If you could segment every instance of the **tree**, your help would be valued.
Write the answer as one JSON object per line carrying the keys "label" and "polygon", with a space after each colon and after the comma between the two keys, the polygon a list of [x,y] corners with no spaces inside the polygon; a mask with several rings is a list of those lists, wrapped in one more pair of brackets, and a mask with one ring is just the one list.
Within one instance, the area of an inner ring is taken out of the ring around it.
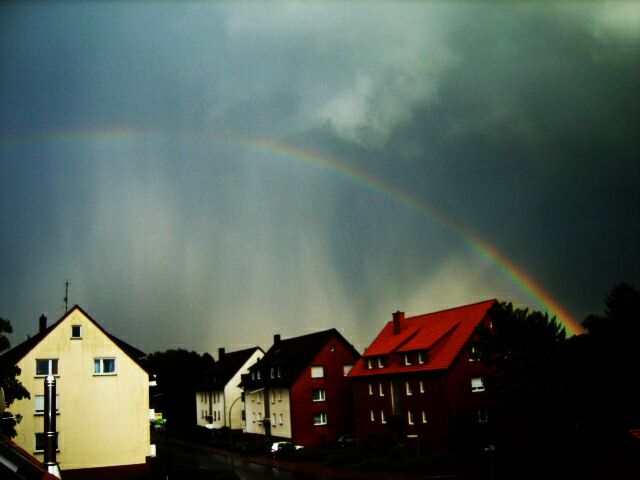
{"label": "tree", "polygon": [[566,336],[564,328],[552,317],[545,313],[516,308],[510,303],[495,303],[488,313],[492,326],[480,328],[474,345],[482,361],[493,373],[486,378],[487,391],[496,403],[500,424],[498,428],[502,451],[508,450],[511,456],[534,456],[538,464],[543,460],[549,460],[556,448],[566,437],[571,427],[571,419],[565,414],[569,410],[570,397],[565,386],[565,373],[562,367]]}
{"label": "tree", "polygon": [[[27,390],[17,378],[22,371],[17,366],[9,362],[4,362],[0,361],[0,386],[4,390],[6,406],[10,406],[14,400],[18,400],[24,398],[30,398],[30,394]],[[10,342],[5,334],[13,331],[10,321],[0,317],[0,353],[10,348]],[[15,421],[7,419],[0,421],[0,434],[10,437],[16,436],[15,425]],[[3,417],[12,417],[11,412],[5,411]]]}
{"label": "tree", "polygon": [[196,424],[196,406],[195,395],[198,382],[202,374],[209,369],[214,363],[213,357],[207,353],[201,355],[196,352],[181,349],[153,353],[147,356],[145,360],[146,367],[150,373],[156,376],[157,387],[152,394],[151,402],[155,406],[157,411],[162,412],[164,417],[168,419],[168,426],[172,429],[189,427]]}
{"label": "tree", "polygon": [[581,374],[575,387],[580,391],[584,416],[592,422],[599,422],[603,428],[623,431],[640,427],[640,362],[638,358],[637,347],[640,336],[640,291],[627,283],[620,283],[614,287],[606,297],[604,314],[594,314],[587,317],[582,324],[589,332],[571,343],[572,355],[580,366]]}

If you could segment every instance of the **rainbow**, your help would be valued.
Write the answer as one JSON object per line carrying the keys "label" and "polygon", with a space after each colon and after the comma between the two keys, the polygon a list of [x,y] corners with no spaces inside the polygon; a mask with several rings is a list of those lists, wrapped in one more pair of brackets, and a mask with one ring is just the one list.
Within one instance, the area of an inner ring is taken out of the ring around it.
{"label": "rainbow", "polygon": [[389,197],[455,234],[482,257],[497,266],[499,270],[516,284],[533,300],[544,307],[565,329],[568,335],[575,335],[583,333],[583,329],[573,316],[565,309],[528,274],[496,248],[484,240],[472,230],[461,225],[428,204],[366,172],[317,151],[302,148],[270,139],[238,135],[218,135],[207,132],[161,132],[118,127],[118,128],[53,132],[31,136],[9,136],[0,138],[0,151],[36,143],[53,143],[72,144],[78,142],[122,142],[171,137],[194,141],[204,140],[230,144],[277,156],[337,174],[351,181]]}

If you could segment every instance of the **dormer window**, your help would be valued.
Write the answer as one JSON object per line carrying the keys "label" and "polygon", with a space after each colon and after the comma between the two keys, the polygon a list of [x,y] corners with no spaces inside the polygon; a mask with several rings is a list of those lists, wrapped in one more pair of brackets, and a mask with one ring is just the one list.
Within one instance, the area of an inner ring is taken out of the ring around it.
{"label": "dormer window", "polygon": [[259,369],[257,372],[257,380],[260,380],[261,378],[261,373]]}
{"label": "dormer window", "polygon": [[373,363],[371,358],[368,358],[367,361],[367,367],[369,370],[373,368]]}
{"label": "dormer window", "polygon": [[469,356],[468,360],[472,362],[478,361],[479,359],[479,351],[477,347],[475,346],[470,347]]}
{"label": "dormer window", "polygon": [[279,365],[277,368],[277,378],[281,378],[282,374],[281,373],[281,368]]}
{"label": "dormer window", "polygon": [[408,366],[412,365],[411,354],[409,353],[405,353],[404,356],[404,365]]}
{"label": "dormer window", "polygon": [[270,376],[272,379],[275,378],[275,368],[273,367],[271,367],[270,372]]}
{"label": "dormer window", "polygon": [[423,364],[426,363],[427,359],[427,353],[424,351],[419,351],[418,354],[418,362],[419,364]]}
{"label": "dormer window", "polygon": [[380,356],[378,357],[377,358],[377,367],[380,368],[384,368],[383,358],[384,357]]}

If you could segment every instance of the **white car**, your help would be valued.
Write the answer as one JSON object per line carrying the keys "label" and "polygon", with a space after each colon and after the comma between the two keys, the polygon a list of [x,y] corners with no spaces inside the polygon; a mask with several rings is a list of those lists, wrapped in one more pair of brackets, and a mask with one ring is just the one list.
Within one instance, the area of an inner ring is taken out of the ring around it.
{"label": "white car", "polygon": [[291,458],[297,453],[304,449],[304,446],[296,445],[291,442],[287,441],[278,441],[280,442],[275,442],[271,445],[268,453],[271,457],[276,458]]}

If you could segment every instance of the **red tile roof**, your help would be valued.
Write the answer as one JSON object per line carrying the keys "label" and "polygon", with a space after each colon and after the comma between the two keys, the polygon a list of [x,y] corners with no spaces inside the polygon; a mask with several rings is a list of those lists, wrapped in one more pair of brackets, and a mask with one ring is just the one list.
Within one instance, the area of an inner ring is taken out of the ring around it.
{"label": "red tile roof", "polygon": [[[481,302],[432,313],[425,314],[400,320],[400,330],[399,334],[394,334],[393,321],[388,322],[351,371],[349,376],[357,376],[378,375],[391,373],[447,369],[451,364],[470,338],[477,326],[486,318],[487,311],[497,300],[488,300]],[[396,362],[385,362],[385,368],[376,368],[375,361],[372,369],[367,369],[367,358],[389,355],[395,353],[401,354],[408,352],[421,350],[429,352],[429,359],[423,364],[418,364],[417,359],[409,367]]]}

